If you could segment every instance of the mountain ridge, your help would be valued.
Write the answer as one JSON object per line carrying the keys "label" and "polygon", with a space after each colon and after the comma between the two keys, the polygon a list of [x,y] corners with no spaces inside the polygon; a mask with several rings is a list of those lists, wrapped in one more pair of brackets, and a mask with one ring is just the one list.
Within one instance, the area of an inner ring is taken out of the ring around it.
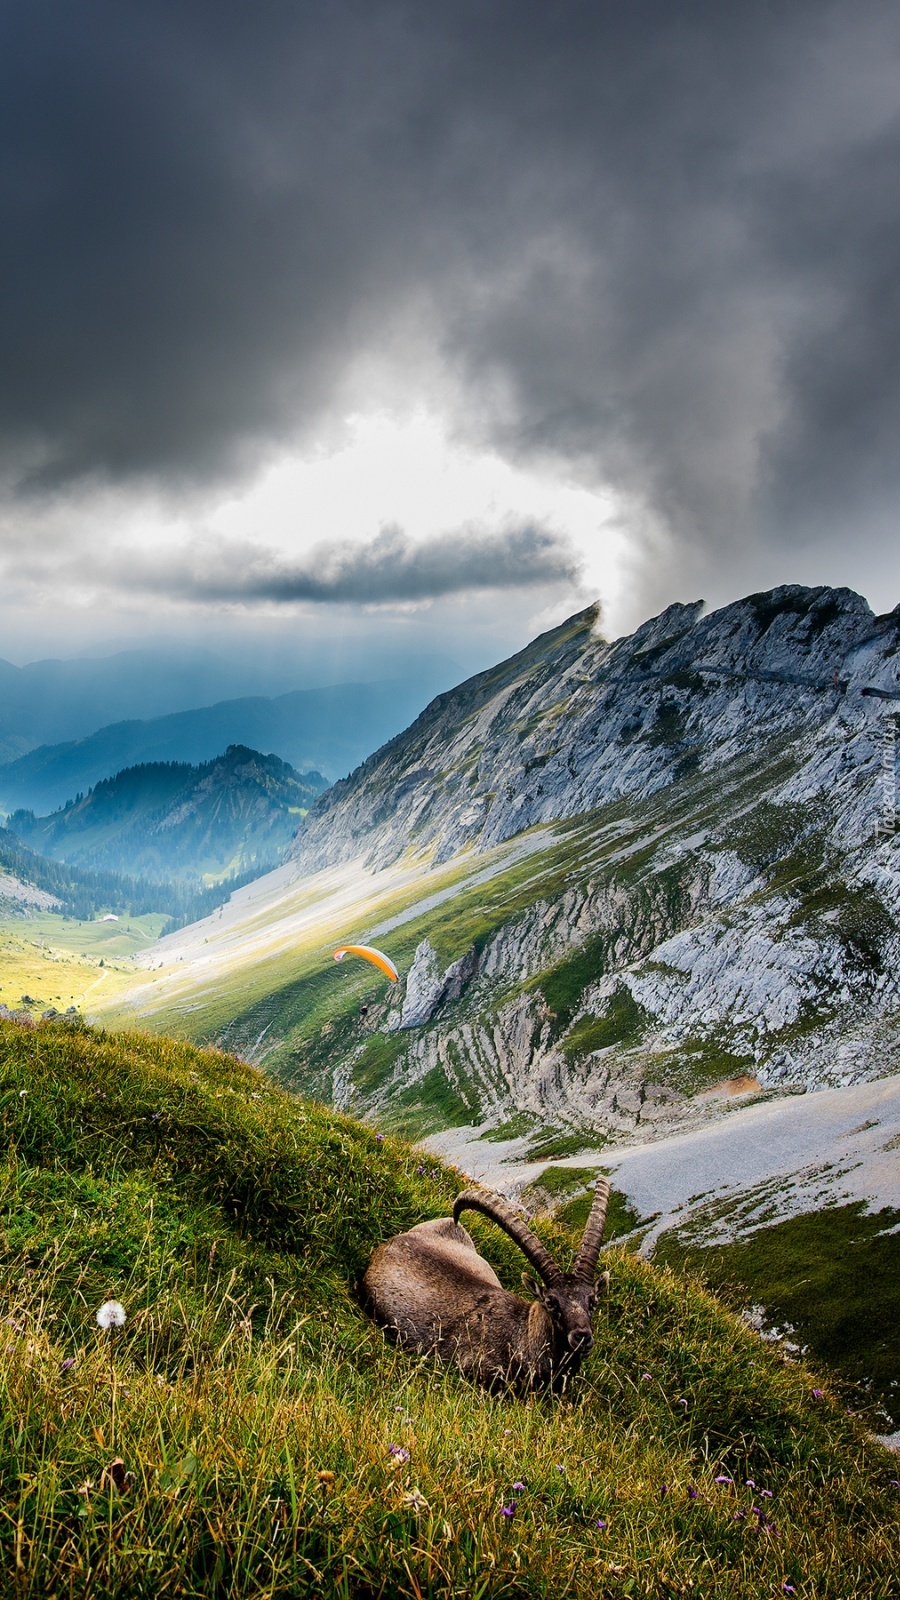
{"label": "mountain ridge", "polygon": [[299,774],[276,756],[261,754],[242,745],[230,745],[224,754],[198,766],[181,763],[145,763],[124,769],[99,783],[49,816],[37,817],[29,810],[18,810],[9,817],[9,829],[39,853],[89,870],[120,872],[152,882],[189,878],[234,876],[277,864],[292,837],[298,821],[327,783],[318,773]]}
{"label": "mountain ridge", "polygon": [[213,759],[231,743],[271,751],[297,769],[314,768],[331,777],[346,771],[419,709],[425,690],[419,678],[411,681],[386,680],[299,690],[275,697],[246,696],[147,720],[134,719],[110,724],[82,738],[36,748],[0,767],[0,805],[9,811],[25,807],[37,811],[53,809],[116,772],[141,763],[176,760],[192,763]]}
{"label": "mountain ridge", "polygon": [[[293,850],[304,870],[316,870],[363,851],[372,864],[386,864],[402,846],[422,851],[438,862],[466,847],[484,849],[538,822],[574,815],[629,794],[653,792],[695,764],[709,771],[728,762],[754,727],[767,738],[822,724],[844,697],[900,695],[900,674],[895,656],[900,638],[900,607],[879,618],[854,591],[785,585],[701,616],[702,602],[675,604],[625,638],[609,643],[596,635],[596,608],[592,606],[541,637],[520,654],[433,700],[412,726],[335,785],[311,812]],[[392,787],[391,768],[402,765],[403,777]],[[789,685],[797,693],[791,705],[781,691]]]}

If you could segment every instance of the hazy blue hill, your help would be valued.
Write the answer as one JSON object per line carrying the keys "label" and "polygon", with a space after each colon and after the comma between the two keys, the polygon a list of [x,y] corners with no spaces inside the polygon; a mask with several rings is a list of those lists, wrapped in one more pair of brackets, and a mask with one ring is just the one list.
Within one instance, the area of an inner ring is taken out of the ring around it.
{"label": "hazy blue hill", "polygon": [[231,743],[271,751],[297,769],[315,768],[331,779],[347,772],[416,717],[433,690],[426,675],[418,673],[405,680],[388,680],[293,691],[276,697],[245,697],[151,719],[116,722],[84,737],[37,748],[0,768],[0,807],[8,811],[23,807],[45,813],[122,769],[144,763],[185,762],[193,764],[211,760]]}
{"label": "hazy blue hill", "polygon": [[38,745],[85,736],[105,725],[124,718],[162,716],[218,700],[230,694],[256,692],[264,687],[240,668],[232,669],[228,661],[205,649],[186,651],[140,649],[95,658],[45,659],[19,667],[0,659],[0,759],[12,760]]}
{"label": "hazy blue hill", "polygon": [[12,814],[9,827],[30,847],[47,856],[90,870],[121,872],[158,882],[173,878],[224,877],[277,863],[307,810],[326,785],[320,773],[299,774],[276,756],[264,756],[243,746],[231,745],[223,756],[197,767],[182,763],[146,763],[120,771],[46,817],[23,809]]}

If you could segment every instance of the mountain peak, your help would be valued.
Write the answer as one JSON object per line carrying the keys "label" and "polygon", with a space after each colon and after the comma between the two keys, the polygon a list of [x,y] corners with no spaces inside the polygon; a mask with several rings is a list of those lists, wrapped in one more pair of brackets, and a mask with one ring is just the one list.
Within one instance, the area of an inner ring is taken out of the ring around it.
{"label": "mountain peak", "polygon": [[846,588],[781,585],[707,613],[701,600],[671,605],[628,636],[609,643],[597,635],[598,608],[593,605],[541,636],[516,655],[432,701],[415,723],[316,803],[293,849],[306,871],[362,855],[381,866],[411,847],[440,862],[467,845],[482,850],[540,822],[573,816],[625,795],[652,793],[691,770],[712,772],[762,736],[807,734],[835,715],[845,696],[881,679],[895,684],[896,614],[877,620],[864,598]]}

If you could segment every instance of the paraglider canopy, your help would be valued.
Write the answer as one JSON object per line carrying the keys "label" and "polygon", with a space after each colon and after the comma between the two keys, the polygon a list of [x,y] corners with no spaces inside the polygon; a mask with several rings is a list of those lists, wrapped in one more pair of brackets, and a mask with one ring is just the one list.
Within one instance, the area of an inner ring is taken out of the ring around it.
{"label": "paraglider canopy", "polygon": [[334,953],[334,958],[338,963],[348,954],[364,958],[376,966],[394,983],[399,982],[399,974],[396,968],[389,958],[380,951],[372,947],[361,945],[348,945],[337,949]]}

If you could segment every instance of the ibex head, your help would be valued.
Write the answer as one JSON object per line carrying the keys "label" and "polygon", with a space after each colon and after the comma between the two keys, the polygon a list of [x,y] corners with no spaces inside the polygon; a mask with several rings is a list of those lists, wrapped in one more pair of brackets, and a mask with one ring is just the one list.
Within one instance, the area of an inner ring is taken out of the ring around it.
{"label": "ibex head", "polygon": [[563,1361],[571,1369],[589,1353],[593,1345],[592,1318],[601,1292],[608,1285],[609,1275],[605,1272],[597,1281],[596,1270],[604,1230],[610,1191],[609,1183],[601,1176],[596,1182],[593,1203],[579,1250],[570,1270],[564,1273],[537,1236],[501,1196],[478,1189],[469,1189],[456,1198],[452,1219],[457,1223],[463,1210],[475,1210],[504,1229],[520,1248],[536,1274],[536,1278],[523,1272],[523,1282],[546,1310],[552,1322],[558,1365]]}

